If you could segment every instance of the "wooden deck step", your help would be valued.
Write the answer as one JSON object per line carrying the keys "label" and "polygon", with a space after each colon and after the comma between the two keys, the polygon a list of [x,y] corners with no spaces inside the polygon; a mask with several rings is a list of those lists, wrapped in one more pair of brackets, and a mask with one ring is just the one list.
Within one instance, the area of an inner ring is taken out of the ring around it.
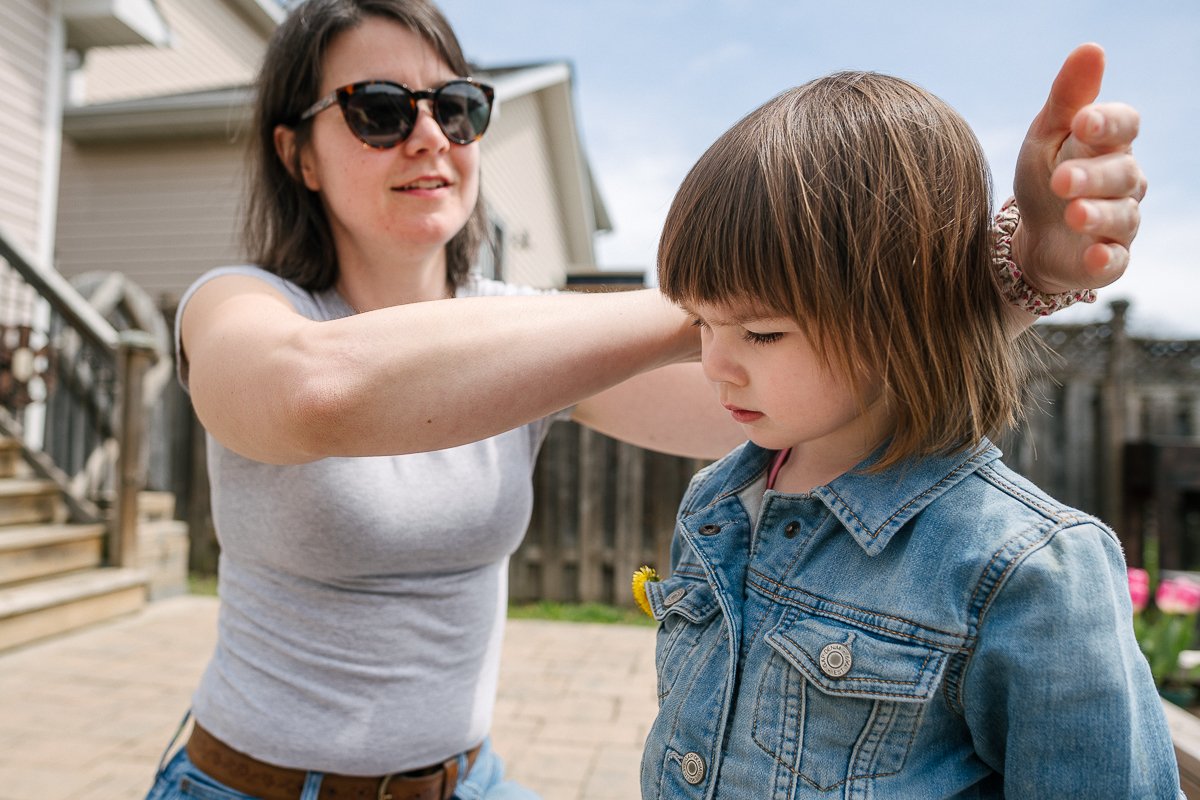
{"label": "wooden deck step", "polygon": [[142,571],[118,568],[100,568],[70,575],[0,589],[0,651],[139,610],[145,604],[146,578]]}
{"label": "wooden deck step", "polygon": [[25,525],[46,523],[61,519],[63,515],[61,502],[58,488],[52,481],[20,478],[5,478],[0,481],[0,525]]}
{"label": "wooden deck step", "polygon": [[0,586],[47,577],[51,575],[98,567],[101,562],[105,525],[98,523],[89,525],[52,525],[0,528]]}
{"label": "wooden deck step", "polygon": [[0,438],[0,478],[12,477],[18,474],[18,470],[22,461],[20,443],[12,438]]}
{"label": "wooden deck step", "polygon": [[138,517],[143,520],[169,520],[174,519],[176,498],[173,492],[144,490],[138,493]]}
{"label": "wooden deck step", "polygon": [[148,575],[148,599],[154,601],[186,592],[189,551],[188,526],[186,522],[170,519],[140,520],[138,527],[138,557],[135,565]]}

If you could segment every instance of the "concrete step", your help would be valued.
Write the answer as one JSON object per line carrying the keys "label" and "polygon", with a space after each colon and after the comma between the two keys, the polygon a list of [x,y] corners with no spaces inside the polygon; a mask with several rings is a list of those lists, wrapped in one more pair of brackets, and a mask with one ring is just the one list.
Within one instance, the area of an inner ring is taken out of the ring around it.
{"label": "concrete step", "polygon": [[142,571],[118,568],[98,568],[78,573],[0,589],[0,651],[137,611],[146,603],[146,577]]}
{"label": "concrete step", "polygon": [[30,525],[61,521],[65,518],[65,511],[59,495],[59,489],[52,481],[20,478],[2,478],[0,482],[0,526],[11,525]]}
{"label": "concrete step", "polygon": [[89,525],[48,525],[0,528],[0,586],[98,567],[101,562],[105,525],[97,523]]}

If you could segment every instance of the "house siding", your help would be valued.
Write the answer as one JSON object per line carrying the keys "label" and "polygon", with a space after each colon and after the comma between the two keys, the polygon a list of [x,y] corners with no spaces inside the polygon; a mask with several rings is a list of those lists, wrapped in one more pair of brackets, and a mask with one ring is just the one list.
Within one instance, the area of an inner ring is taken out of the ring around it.
{"label": "house siding", "polygon": [[503,278],[510,282],[542,287],[559,287],[564,285],[570,258],[564,231],[563,204],[556,187],[540,91],[504,103],[495,123],[482,141],[482,187],[491,214],[502,221],[505,228],[505,247],[503,257]]}
{"label": "house siding", "polygon": [[265,38],[239,10],[223,0],[157,0],[157,4],[172,33],[172,45],[166,48],[136,46],[107,48],[88,53],[83,101],[89,104],[242,85],[252,82],[265,50]]}
{"label": "house siding", "polygon": [[[47,0],[5,0],[4,24],[0,28],[0,97],[4,98],[4,113],[0,115],[0,178],[0,223],[16,243],[32,253],[36,253],[42,221],[40,216],[45,138],[47,62],[51,33],[51,8]],[[29,324],[34,294],[20,280],[8,265],[0,260],[0,323]]]}
{"label": "house siding", "polygon": [[60,197],[57,238],[59,271],[69,278],[91,271],[122,271],[163,305],[170,306],[196,277],[212,267],[244,261],[239,241],[242,216],[243,144],[221,140],[169,140],[119,144],[90,144],[83,148],[64,141],[63,174],[70,182]]}
{"label": "house siding", "polygon": [[50,10],[47,2],[36,0],[9,0],[16,6],[6,9],[4,25],[0,26],[0,96],[4,97],[4,113],[0,115],[0,140],[5,144],[0,150],[0,221],[28,249],[34,249],[39,228],[38,210],[40,201],[43,160],[47,51],[50,33]]}

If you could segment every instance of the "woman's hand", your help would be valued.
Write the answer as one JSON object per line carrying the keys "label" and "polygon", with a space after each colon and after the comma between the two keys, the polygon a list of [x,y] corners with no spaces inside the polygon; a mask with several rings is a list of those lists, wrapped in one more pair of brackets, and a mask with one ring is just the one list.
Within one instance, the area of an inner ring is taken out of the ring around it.
{"label": "woman's hand", "polygon": [[1129,106],[1117,103],[1095,104],[1104,72],[1104,51],[1096,44],[1084,44],[1071,52],[1053,83],[1048,100],[1031,125],[1018,157],[1014,189],[1022,218],[1013,240],[1013,256],[1030,285],[1050,294],[1076,289],[1103,287],[1118,279],[1129,264],[1129,248],[1140,223],[1139,203],[1146,193],[1147,181],[1130,149],[1139,127],[1139,114]]}

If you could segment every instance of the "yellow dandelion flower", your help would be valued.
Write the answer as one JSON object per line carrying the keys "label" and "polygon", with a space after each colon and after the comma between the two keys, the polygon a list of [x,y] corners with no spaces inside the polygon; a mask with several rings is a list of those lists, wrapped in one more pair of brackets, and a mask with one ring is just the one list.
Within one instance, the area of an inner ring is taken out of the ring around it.
{"label": "yellow dandelion flower", "polygon": [[645,585],[648,581],[655,582],[662,580],[653,567],[643,566],[635,571],[632,577],[632,593],[635,601],[639,608],[649,616],[653,617],[647,596]]}

